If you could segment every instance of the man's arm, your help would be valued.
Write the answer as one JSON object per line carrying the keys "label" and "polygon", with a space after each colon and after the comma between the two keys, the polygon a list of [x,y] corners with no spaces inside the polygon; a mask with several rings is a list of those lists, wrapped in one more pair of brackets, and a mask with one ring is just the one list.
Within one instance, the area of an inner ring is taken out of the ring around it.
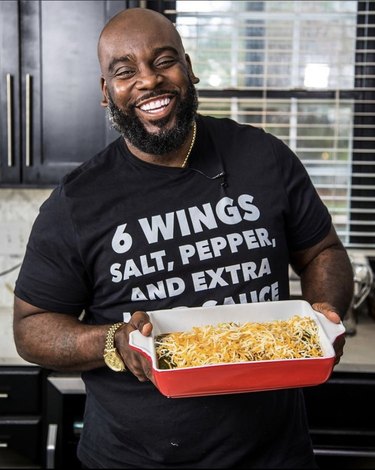
{"label": "man's arm", "polygon": [[[316,245],[308,249],[293,253],[291,257],[291,264],[293,268],[300,277],[301,281],[302,297],[311,304],[329,304],[331,310],[336,311],[342,320],[350,305],[352,299],[354,286],[352,265],[346,251],[336,233],[335,229],[332,227],[328,235],[320,242]],[[325,314],[327,309],[322,306]],[[326,316],[330,317],[330,313]]]}
{"label": "man's arm", "polygon": [[82,324],[76,316],[45,311],[15,297],[13,327],[14,337],[17,350],[21,357],[28,361],[48,368],[66,371],[77,370],[81,371],[103,366],[103,352],[106,332],[109,325],[94,326]]}
{"label": "man's arm", "polygon": [[[314,309],[322,313],[330,320],[335,323],[339,323],[344,317],[351,303],[354,289],[353,271],[351,263],[347,253],[336,233],[334,228],[332,227],[328,235],[318,244],[308,249],[293,253],[291,257],[291,264],[293,268],[300,277],[301,281],[302,297],[311,304]],[[335,364],[338,364],[343,353],[345,342],[345,335],[340,335],[333,344],[336,355]]]}
{"label": "man's arm", "polygon": [[[35,363],[47,368],[62,371],[84,371],[104,366],[103,353],[105,345],[105,338],[110,325],[89,325],[82,323],[76,316],[45,311],[15,297],[14,304],[14,313],[13,328],[16,347],[20,356],[28,362]],[[138,312],[132,316],[131,322],[127,323],[117,331],[115,336],[116,346],[123,358],[128,368],[141,380],[146,380],[149,368],[146,360],[128,347],[128,336],[131,331],[137,329],[146,335],[150,334],[152,328],[147,315],[142,312]],[[147,368],[147,374],[143,371]]]}

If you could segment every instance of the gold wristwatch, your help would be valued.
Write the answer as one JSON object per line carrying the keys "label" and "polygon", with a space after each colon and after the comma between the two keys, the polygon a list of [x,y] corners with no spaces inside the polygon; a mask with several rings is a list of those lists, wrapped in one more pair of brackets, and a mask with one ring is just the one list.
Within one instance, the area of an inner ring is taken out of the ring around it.
{"label": "gold wristwatch", "polygon": [[126,370],[124,362],[121,356],[117,350],[114,343],[114,339],[116,331],[124,324],[124,322],[120,322],[112,325],[107,332],[103,357],[106,364],[112,370],[117,372],[121,372]]}

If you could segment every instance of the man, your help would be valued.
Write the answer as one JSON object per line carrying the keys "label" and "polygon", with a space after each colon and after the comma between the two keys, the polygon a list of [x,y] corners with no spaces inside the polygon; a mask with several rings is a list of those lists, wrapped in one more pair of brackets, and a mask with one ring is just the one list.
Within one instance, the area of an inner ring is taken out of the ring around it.
{"label": "man", "polygon": [[[122,137],[66,177],[43,206],[33,228],[24,262],[15,288],[14,331],[18,351],[26,360],[60,371],[81,371],[87,392],[84,427],[78,450],[79,459],[89,468],[304,468],[315,467],[301,390],[296,389],[193,398],[173,399],[164,397],[153,385],[149,362],[128,347],[129,333],[136,329],[148,336],[153,328],[145,312],[158,309],[247,302],[285,300],[289,297],[288,263],[300,274],[304,298],[334,322],[339,322],[351,301],[353,280],[349,259],[333,228],[329,214],[321,202],[298,158],[278,139],[254,127],[197,115],[196,77],[176,29],[163,15],[142,8],[122,11],[106,25],[100,37],[98,51],[102,74],[103,105],[108,109],[109,118]],[[336,344],[338,362],[344,344]]]}

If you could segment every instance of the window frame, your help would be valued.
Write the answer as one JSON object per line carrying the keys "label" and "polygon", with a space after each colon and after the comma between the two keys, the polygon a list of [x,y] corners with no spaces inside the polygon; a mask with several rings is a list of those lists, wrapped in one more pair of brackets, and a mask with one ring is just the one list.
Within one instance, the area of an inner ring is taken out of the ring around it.
{"label": "window frame", "polygon": [[[219,88],[199,88],[199,97],[203,99],[271,99],[286,99],[331,101],[339,99],[354,102],[354,113],[353,132],[351,138],[353,143],[350,176],[349,234],[347,240],[344,244],[349,248],[365,250],[368,254],[375,254],[375,155],[370,153],[375,151],[375,138],[371,139],[375,133],[371,128],[375,119],[375,2],[370,0],[357,1],[356,49],[355,64],[355,83],[353,89],[327,90],[319,90],[295,88],[285,89],[259,88],[255,89]],[[155,2],[145,2],[153,5],[153,9],[157,9],[175,22],[178,15],[175,1],[165,1],[159,0]]]}

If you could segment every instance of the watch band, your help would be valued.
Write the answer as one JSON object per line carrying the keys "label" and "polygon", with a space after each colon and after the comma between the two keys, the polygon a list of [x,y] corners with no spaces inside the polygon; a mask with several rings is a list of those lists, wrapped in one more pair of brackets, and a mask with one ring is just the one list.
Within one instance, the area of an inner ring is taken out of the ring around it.
{"label": "watch band", "polygon": [[121,356],[117,350],[114,343],[114,339],[116,331],[125,323],[123,322],[118,322],[110,327],[107,332],[103,357],[105,364],[112,370],[116,372],[122,372],[126,371],[125,364]]}
{"label": "watch band", "polygon": [[114,339],[116,331],[125,323],[123,322],[120,322],[113,324],[108,330],[106,337],[105,346],[105,350],[110,350],[115,348]]}

